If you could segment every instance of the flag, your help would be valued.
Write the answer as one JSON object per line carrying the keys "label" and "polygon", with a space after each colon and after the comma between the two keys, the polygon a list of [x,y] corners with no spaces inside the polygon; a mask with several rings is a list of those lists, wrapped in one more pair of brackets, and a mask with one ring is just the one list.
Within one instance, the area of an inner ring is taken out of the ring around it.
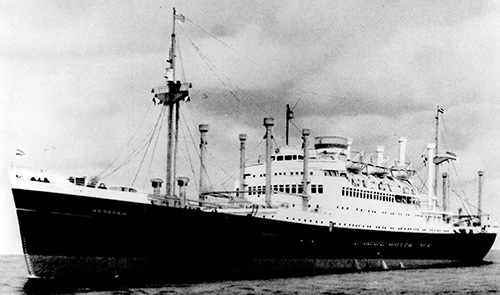
{"label": "flag", "polygon": [[16,156],[24,156],[25,154],[22,150],[18,149],[16,149]]}
{"label": "flag", "polygon": [[185,22],[185,16],[181,14],[176,14],[175,17],[175,19],[181,21],[181,22]]}

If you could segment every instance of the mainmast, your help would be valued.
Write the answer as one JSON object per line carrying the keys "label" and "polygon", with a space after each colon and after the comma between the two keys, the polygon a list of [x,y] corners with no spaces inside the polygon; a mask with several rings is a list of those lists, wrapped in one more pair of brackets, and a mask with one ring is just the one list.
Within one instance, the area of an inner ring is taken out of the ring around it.
{"label": "mainmast", "polygon": [[[172,183],[171,187],[172,195],[176,195],[175,186],[177,166],[177,161],[178,135],[179,113],[180,106],[179,101],[175,101],[175,115],[174,148],[174,152],[172,160],[172,178],[171,176]],[[170,59],[170,66],[172,70],[172,81],[176,81],[175,69],[176,57],[175,53],[176,45],[176,41],[175,28],[177,16],[175,6],[173,9],[172,30],[171,41],[171,47],[169,59]],[[169,115],[169,127],[171,130],[171,122],[173,116]],[[169,114],[172,114],[173,110],[172,104],[169,108]]]}
{"label": "mainmast", "polygon": [[[176,80],[175,70],[176,60],[176,55],[175,51],[176,47],[176,36],[175,31],[176,19],[183,22],[185,18],[183,15],[177,15],[174,7],[173,9],[173,15],[171,41],[171,45],[169,53],[169,59],[166,61],[170,64],[166,69],[166,85],[153,89],[153,93],[155,93],[155,98],[159,99],[161,105],[162,104],[168,106],[167,133],[168,131],[167,141],[166,182],[166,195],[169,196],[175,195],[176,157],[177,152],[178,130],[179,115],[180,101],[189,101],[188,90],[192,85],[189,83],[182,83]],[[174,128],[174,108],[175,110],[175,131]]]}
{"label": "mainmast", "polygon": [[[166,195],[169,196],[173,195],[173,181],[172,172],[174,169],[172,153],[173,145],[173,115],[174,113],[173,92],[170,92],[169,94],[168,113],[167,134],[167,151],[166,174]],[[176,11],[173,7],[173,21],[171,39],[171,45],[169,55],[169,61],[170,65],[167,69],[167,85],[171,85],[175,80],[175,45],[176,41],[175,36],[175,21]]]}

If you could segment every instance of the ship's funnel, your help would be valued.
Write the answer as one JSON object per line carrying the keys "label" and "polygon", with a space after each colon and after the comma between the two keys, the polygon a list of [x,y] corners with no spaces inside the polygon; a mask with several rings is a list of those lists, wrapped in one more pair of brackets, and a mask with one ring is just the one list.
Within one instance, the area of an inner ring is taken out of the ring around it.
{"label": "ship's funnel", "polygon": [[398,166],[404,167],[405,165],[406,146],[407,140],[405,137],[400,137],[399,140],[399,161]]}

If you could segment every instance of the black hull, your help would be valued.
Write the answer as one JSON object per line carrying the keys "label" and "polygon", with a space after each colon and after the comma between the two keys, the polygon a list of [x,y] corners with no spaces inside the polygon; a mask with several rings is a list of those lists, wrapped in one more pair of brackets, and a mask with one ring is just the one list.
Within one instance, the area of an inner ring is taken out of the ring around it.
{"label": "black hull", "polygon": [[79,278],[96,276],[107,277],[154,277],[163,279],[185,277],[208,279],[250,275],[265,276],[279,276],[344,271],[402,268],[431,267],[480,263],[493,244],[496,234],[439,234],[405,233],[352,229],[332,228],[244,216],[239,216],[188,209],[159,206],[87,197],[13,189],[24,250],[30,275],[41,278]]}

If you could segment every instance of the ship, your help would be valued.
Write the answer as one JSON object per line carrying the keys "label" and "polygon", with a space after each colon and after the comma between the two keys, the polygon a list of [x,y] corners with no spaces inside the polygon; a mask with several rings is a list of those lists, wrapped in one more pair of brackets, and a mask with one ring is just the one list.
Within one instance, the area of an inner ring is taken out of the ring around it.
{"label": "ship", "polygon": [[[266,154],[250,164],[245,158],[246,134],[239,134],[240,150],[239,178],[235,183],[233,191],[208,191],[200,172],[200,194],[194,198],[189,197],[186,188],[190,180],[185,177],[177,177],[175,167],[179,106],[189,99],[190,84],[175,80],[175,21],[185,18],[174,11],[172,43],[165,85],[153,89],[154,103],[168,109],[168,136],[166,178],[151,179],[152,193],[144,193],[133,187],[91,183],[83,177],[70,177],[38,170],[12,169],[9,174],[29,277],[33,279],[133,278],[141,277],[217,279],[254,276],[281,276],[325,273],[457,266],[481,263],[495,241],[498,229],[496,221],[479,207],[477,213],[452,212],[447,201],[449,186],[447,175],[439,173],[439,167],[456,160],[454,153],[440,153],[438,141],[427,145],[428,182],[422,189],[414,180],[416,172],[406,158],[406,137],[399,138],[399,158],[393,161],[386,160],[383,146],[378,146],[375,159],[353,151],[351,139],[334,135],[316,136],[310,141],[311,129],[302,129],[302,145],[294,146],[287,144],[277,147],[273,143],[274,118],[264,118]],[[207,147],[208,125],[199,124],[201,172]],[[437,198],[436,184],[441,176],[443,183],[443,200]],[[287,125],[293,115],[287,106]],[[443,115],[442,109],[438,107],[436,121]],[[480,185],[483,173],[479,172]]]}

